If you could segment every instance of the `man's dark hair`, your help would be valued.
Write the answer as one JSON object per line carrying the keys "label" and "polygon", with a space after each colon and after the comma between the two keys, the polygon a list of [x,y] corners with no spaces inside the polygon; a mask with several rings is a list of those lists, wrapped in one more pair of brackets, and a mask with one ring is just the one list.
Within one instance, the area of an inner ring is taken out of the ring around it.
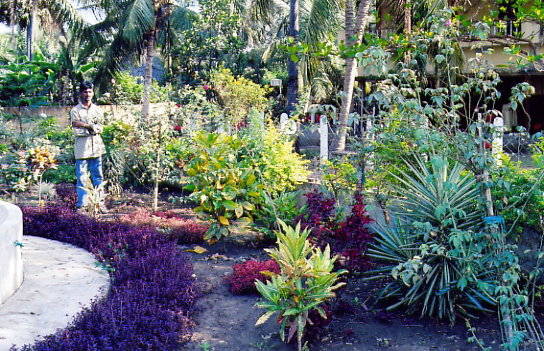
{"label": "man's dark hair", "polygon": [[79,90],[81,92],[88,89],[94,89],[94,84],[91,82],[87,81],[83,81],[80,85]]}

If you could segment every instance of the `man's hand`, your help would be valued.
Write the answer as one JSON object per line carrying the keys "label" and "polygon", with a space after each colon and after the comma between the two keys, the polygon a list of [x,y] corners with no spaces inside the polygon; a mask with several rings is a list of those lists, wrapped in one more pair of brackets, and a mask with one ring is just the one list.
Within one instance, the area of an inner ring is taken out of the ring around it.
{"label": "man's hand", "polygon": [[101,134],[103,131],[103,126],[99,124],[91,124],[92,129],[91,130],[92,133],[95,134]]}

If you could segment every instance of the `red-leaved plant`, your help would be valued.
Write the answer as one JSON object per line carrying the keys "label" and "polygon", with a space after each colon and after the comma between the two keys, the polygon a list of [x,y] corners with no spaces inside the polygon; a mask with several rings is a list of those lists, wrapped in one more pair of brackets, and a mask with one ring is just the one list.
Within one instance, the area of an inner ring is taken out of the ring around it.
{"label": "red-leaved plant", "polygon": [[249,293],[257,293],[257,290],[255,286],[255,281],[258,280],[265,282],[268,278],[268,276],[262,272],[280,273],[280,269],[277,263],[272,259],[264,261],[260,261],[252,259],[242,263],[233,265],[233,273],[226,278],[230,285],[230,290],[233,294],[237,295]]}
{"label": "red-leaved plant", "polygon": [[366,211],[366,206],[363,201],[363,196],[359,193],[354,194],[354,204],[352,207],[351,214],[342,221],[337,219],[336,215],[335,198],[326,198],[324,194],[315,190],[305,195],[307,198],[307,210],[305,214],[295,219],[295,224],[298,220],[303,228],[311,228],[310,239],[313,244],[323,248],[329,244],[333,252],[341,257],[339,262],[352,273],[367,271],[370,267],[370,262],[366,253],[368,248],[368,244],[373,240],[373,235],[369,232],[368,227],[372,220]]}
{"label": "red-leaved plant", "polygon": [[179,244],[191,244],[203,242],[203,237],[208,228],[208,225],[202,224],[189,219],[186,219],[170,211],[161,211],[155,212],[145,209],[138,209],[135,211],[120,218],[122,222],[138,226],[149,226],[158,228],[167,233],[173,238],[177,239]]}

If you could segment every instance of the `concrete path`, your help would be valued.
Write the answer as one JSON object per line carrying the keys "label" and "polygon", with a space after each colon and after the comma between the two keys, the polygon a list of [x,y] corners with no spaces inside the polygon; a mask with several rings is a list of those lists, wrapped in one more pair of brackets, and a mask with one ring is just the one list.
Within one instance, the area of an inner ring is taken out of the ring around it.
{"label": "concrete path", "polygon": [[103,296],[107,291],[109,284],[108,273],[96,265],[96,260],[92,254],[82,249],[56,241],[25,235],[23,240],[24,280],[22,286],[4,304],[0,305],[0,351],[7,351],[14,345],[20,347],[26,344],[32,344],[35,340],[46,336],[66,327],[73,319],[76,314],[98,297]]}

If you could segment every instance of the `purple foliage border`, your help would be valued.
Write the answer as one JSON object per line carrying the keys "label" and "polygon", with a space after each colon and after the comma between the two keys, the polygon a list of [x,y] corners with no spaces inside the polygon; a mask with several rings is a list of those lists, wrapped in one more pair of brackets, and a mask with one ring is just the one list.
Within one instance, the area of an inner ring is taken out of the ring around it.
{"label": "purple foliage border", "polygon": [[22,351],[45,351],[172,350],[190,338],[192,323],[190,316],[194,305],[195,295],[192,263],[178,251],[175,241],[149,227],[136,227],[120,223],[98,221],[78,214],[64,206],[53,205],[41,208],[29,207],[23,208],[25,235],[39,236],[72,244],[93,253],[100,263],[110,272],[111,288],[107,296],[93,302],[91,306],[79,313],[69,327],[34,344],[22,346]]}

